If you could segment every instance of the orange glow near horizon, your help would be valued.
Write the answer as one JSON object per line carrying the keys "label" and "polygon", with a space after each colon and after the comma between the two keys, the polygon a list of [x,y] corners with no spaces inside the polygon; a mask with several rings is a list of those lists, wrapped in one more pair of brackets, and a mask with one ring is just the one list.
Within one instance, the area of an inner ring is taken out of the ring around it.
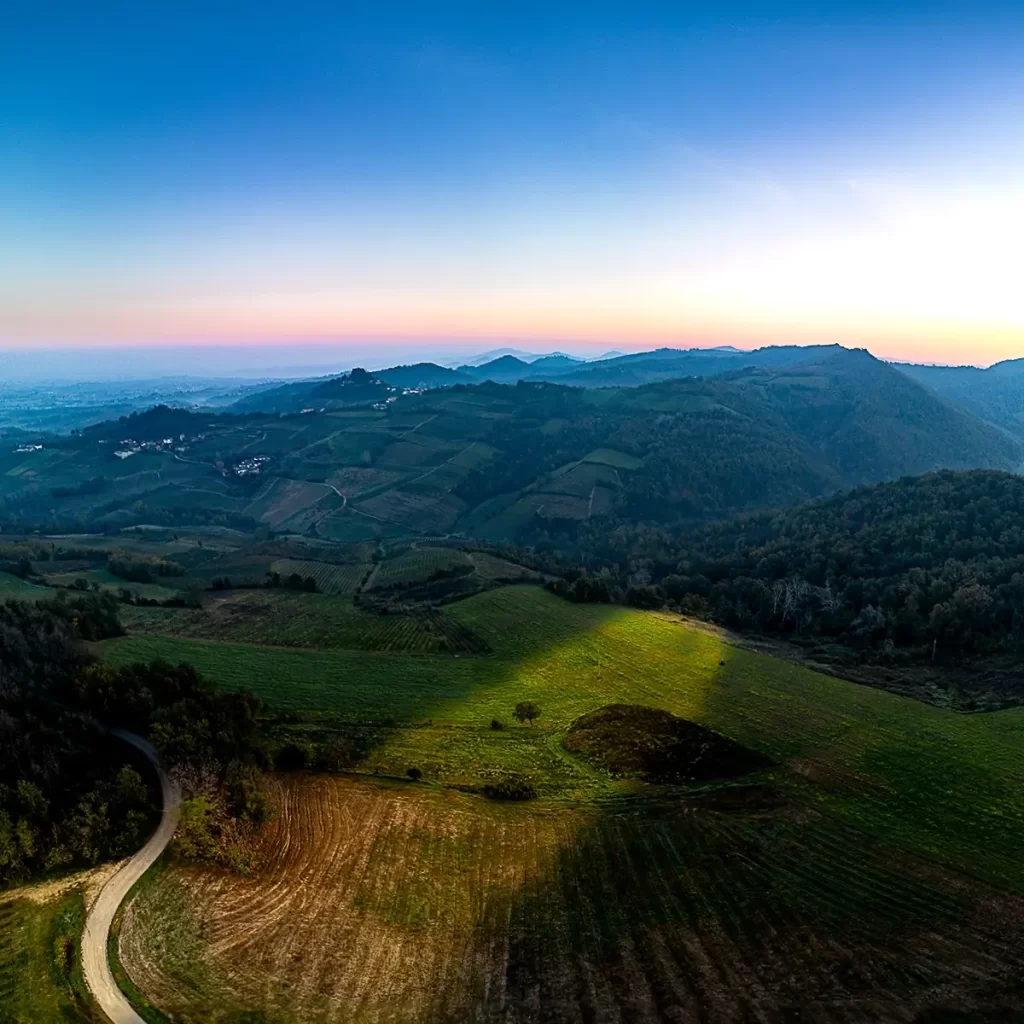
{"label": "orange glow near horizon", "polygon": [[[493,237],[450,245],[435,219],[393,238],[367,228],[357,244],[334,243],[329,223],[318,233],[272,220],[249,229],[273,256],[262,260],[250,234],[223,229],[215,247],[202,237],[144,239],[137,245],[163,247],[153,266],[126,261],[122,275],[80,270],[61,284],[59,303],[47,280],[0,282],[0,347],[244,344],[335,345],[354,342],[421,342],[426,359],[433,343],[467,349],[514,343],[541,349],[605,346],[623,349],[837,343],[868,349],[879,357],[924,362],[985,364],[1024,355],[1024,292],[1018,280],[1017,240],[1024,236],[1024,188],[1012,183],[988,191],[857,182],[848,187],[862,207],[857,218],[785,221],[771,207],[772,227],[715,221],[725,213],[712,210],[694,227],[674,208],[624,218],[582,206],[573,219],[577,234],[551,239],[550,220],[514,224],[507,216]],[[748,197],[752,219],[763,197]]]}
{"label": "orange glow near horizon", "polygon": [[672,308],[674,303],[620,306],[609,297],[564,301],[500,302],[482,297],[475,302],[439,301],[369,302],[350,295],[225,297],[156,308],[127,306],[114,310],[77,310],[66,316],[36,316],[2,347],[9,348],[147,347],[225,345],[274,345],[311,346],[380,341],[421,344],[426,359],[437,345],[460,349],[515,345],[538,350],[612,348],[635,351],[662,346],[684,348],[732,345],[745,350],[767,345],[835,343],[866,348],[878,357],[920,362],[985,364],[1024,355],[1024,327],[1004,322],[981,323],[955,318],[844,316],[841,311],[805,320],[777,308]]}
{"label": "orange glow near horizon", "polygon": [[243,19],[209,4],[185,17],[134,4],[133,15],[70,5],[68,18],[50,18],[26,5],[6,24],[5,115],[0,121],[0,349],[256,345],[399,347],[423,357],[509,345],[545,351],[839,343],[892,359],[984,365],[1024,354],[1024,288],[1020,280],[1024,211],[1023,63],[1024,9],[894,12],[783,5],[774,14],[713,4],[611,9],[496,12],[488,4],[392,12],[368,5],[309,10],[293,3],[274,14],[254,8]]}

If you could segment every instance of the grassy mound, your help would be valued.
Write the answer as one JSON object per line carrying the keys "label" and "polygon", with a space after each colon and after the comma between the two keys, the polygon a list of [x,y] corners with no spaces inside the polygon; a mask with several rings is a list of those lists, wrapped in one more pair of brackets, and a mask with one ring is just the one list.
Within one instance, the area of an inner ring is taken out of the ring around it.
{"label": "grassy mound", "polygon": [[624,777],[642,777],[654,781],[706,780],[739,776],[766,766],[770,763],[765,757],[709,729],[660,709],[628,704],[611,704],[582,716],[573,723],[563,741],[566,749],[614,775]]}

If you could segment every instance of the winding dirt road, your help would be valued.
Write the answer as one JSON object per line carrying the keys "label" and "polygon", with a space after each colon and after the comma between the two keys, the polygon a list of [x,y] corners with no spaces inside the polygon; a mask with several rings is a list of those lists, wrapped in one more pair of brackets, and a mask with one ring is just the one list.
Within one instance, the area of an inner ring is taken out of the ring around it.
{"label": "winding dirt road", "polygon": [[89,989],[100,1007],[113,1024],[145,1024],[119,989],[111,973],[108,958],[108,938],[111,926],[118,909],[132,887],[158,858],[167,846],[178,824],[181,798],[178,789],[161,768],[155,750],[145,739],[116,728],[111,733],[141,750],[157,770],[161,784],[163,807],[160,824],[146,845],[128,860],[105,884],[87,917],[81,945],[83,971]]}

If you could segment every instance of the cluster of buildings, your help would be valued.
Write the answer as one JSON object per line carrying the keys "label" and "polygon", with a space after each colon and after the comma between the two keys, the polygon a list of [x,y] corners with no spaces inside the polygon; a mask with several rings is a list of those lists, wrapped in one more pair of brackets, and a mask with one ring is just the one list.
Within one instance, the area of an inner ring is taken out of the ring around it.
{"label": "cluster of buildings", "polygon": [[203,439],[206,435],[200,434],[186,440],[186,435],[182,433],[176,438],[171,437],[153,441],[137,441],[133,439],[124,439],[120,441],[121,448],[114,452],[115,456],[122,460],[142,451],[173,451],[181,453],[187,451],[189,443],[194,443]]}
{"label": "cluster of buildings", "polygon": [[261,471],[264,464],[271,460],[269,456],[255,456],[244,460],[235,464],[233,468],[234,475],[241,477],[251,475],[258,475]]}

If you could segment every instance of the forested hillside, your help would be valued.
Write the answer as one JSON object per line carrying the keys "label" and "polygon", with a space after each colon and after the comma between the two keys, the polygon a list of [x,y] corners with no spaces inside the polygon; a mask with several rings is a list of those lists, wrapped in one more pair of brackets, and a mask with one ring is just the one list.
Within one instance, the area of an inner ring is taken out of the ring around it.
{"label": "forested hillside", "polygon": [[628,602],[652,605],[668,604],[734,628],[830,638],[873,656],[902,654],[931,663],[956,661],[975,654],[1018,653],[1024,643],[1024,478],[1006,473],[946,471],[857,489],[781,512],[746,516],[676,534],[629,526],[604,536],[595,530],[581,540],[580,552],[595,582],[577,587],[581,597],[589,598],[597,579],[623,591]]}
{"label": "forested hillside", "polygon": [[[99,665],[83,643],[121,635],[117,603],[110,594],[69,595],[56,589],[51,600],[0,603],[0,889],[44,873],[59,872],[130,854],[142,844],[153,823],[156,800],[148,767],[134,749],[106,734],[107,726],[124,726],[150,738],[168,765],[203,772],[212,793],[223,792],[226,820],[254,813],[260,784],[256,765],[266,758],[260,747],[255,716],[260,704],[249,696],[215,691],[188,666],[133,664],[117,669]],[[211,856],[220,854],[213,836],[208,836]],[[210,828],[217,816],[209,812]]]}
{"label": "forested hillside", "polygon": [[792,438],[792,448],[804,447],[827,466],[830,474],[844,484],[921,472],[938,467],[1012,466],[1020,456],[1015,445],[960,411],[933,400],[924,390],[863,352],[843,352],[812,363],[776,371],[767,370],[730,376],[717,383],[727,407],[741,412],[741,401],[758,402],[764,407],[751,409],[750,416],[758,421],[749,438],[752,448],[757,446],[761,437]]}
{"label": "forested hillside", "polygon": [[1017,436],[1024,436],[1024,360],[1014,359],[997,363],[984,369],[973,366],[958,366],[954,367],[899,364],[899,368],[910,377],[983,419],[999,425]]}
{"label": "forested hillside", "polygon": [[[842,486],[947,468],[1016,468],[1020,460],[1018,444],[996,429],[935,397],[897,371],[862,352],[829,351],[820,362],[773,370],[741,371],[710,379],[677,380],[638,388],[583,391],[522,385],[516,389],[514,414],[496,422],[482,438],[505,455],[471,474],[455,491],[474,502],[530,487],[542,492],[559,488],[546,480],[533,481],[538,471],[584,457],[591,448],[621,451],[634,460],[628,470],[620,468],[609,515],[620,520],[670,523],[717,516],[744,509],[781,506],[825,494]],[[555,541],[574,525],[542,513],[522,525],[520,537],[547,534]],[[424,396],[424,408],[444,409],[447,396]],[[505,522],[500,519],[483,530],[498,539]]]}
{"label": "forested hillside", "polygon": [[367,405],[386,400],[395,390],[383,380],[360,369],[356,369],[348,373],[320,379],[286,384],[247,396],[234,403],[230,410],[239,413],[297,413],[309,408],[343,408],[347,406]]}

